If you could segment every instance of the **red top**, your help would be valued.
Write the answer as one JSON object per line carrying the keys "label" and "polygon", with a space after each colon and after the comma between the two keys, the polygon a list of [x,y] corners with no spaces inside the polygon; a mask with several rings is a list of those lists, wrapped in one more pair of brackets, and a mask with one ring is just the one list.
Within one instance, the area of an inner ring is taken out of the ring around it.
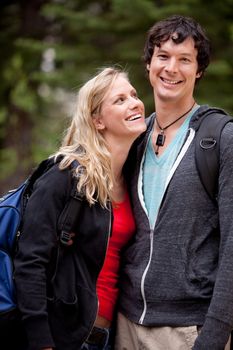
{"label": "red top", "polygon": [[113,318],[114,308],[117,300],[119,289],[118,283],[120,263],[120,256],[122,248],[126,245],[129,240],[133,235],[135,231],[135,223],[132,211],[128,193],[127,193],[124,201],[113,205],[113,221],[112,234],[109,240],[108,248],[104,264],[97,281],[97,293],[99,301],[99,316],[103,317],[111,322]]}

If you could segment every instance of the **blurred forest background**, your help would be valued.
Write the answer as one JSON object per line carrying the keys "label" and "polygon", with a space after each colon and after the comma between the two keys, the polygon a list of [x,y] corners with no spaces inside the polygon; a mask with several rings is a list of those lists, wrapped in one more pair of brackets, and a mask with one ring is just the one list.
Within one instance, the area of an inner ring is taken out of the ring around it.
{"label": "blurred forest background", "polygon": [[96,69],[107,65],[118,64],[129,70],[131,80],[145,104],[147,115],[154,110],[152,91],[146,77],[145,70],[141,59],[146,32],[154,22],[172,14],[183,14],[193,17],[203,25],[212,43],[212,61],[204,78],[197,87],[195,94],[198,102],[221,107],[233,115],[233,0],[125,0],[28,0],[14,1],[0,0],[0,43],[1,47],[0,68],[0,195],[12,187],[18,186],[36,164],[57,149],[68,120],[72,115],[76,92],[80,85],[96,72]]}

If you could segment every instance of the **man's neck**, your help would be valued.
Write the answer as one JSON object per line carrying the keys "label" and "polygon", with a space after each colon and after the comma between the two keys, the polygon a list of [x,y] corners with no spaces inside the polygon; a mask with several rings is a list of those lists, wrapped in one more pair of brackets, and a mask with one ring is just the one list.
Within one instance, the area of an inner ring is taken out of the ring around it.
{"label": "man's neck", "polygon": [[156,101],[155,104],[155,109],[156,115],[161,123],[164,125],[168,124],[183,114],[194,105],[194,98],[190,98],[190,99],[183,102],[182,103],[172,102],[169,103],[165,101]]}

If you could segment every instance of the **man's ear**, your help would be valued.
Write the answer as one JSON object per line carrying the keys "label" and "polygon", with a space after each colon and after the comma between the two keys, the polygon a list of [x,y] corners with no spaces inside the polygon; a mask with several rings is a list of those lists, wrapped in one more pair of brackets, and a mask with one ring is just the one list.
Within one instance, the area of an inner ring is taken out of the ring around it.
{"label": "man's ear", "polygon": [[93,121],[93,123],[95,127],[97,130],[101,130],[105,129],[105,126],[102,119],[100,115],[94,115],[92,119]]}

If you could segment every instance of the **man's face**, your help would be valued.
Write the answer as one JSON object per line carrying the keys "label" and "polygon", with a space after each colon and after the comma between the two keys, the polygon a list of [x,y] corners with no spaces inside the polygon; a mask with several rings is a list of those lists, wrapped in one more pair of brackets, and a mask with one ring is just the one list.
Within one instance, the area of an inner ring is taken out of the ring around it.
{"label": "man's face", "polygon": [[190,36],[182,42],[178,44],[174,43],[172,39],[162,43],[160,47],[155,46],[151,62],[147,67],[149,71],[149,78],[154,91],[155,99],[167,102],[182,103],[186,102],[192,98],[195,84],[196,78],[200,77],[201,73],[197,73],[198,68],[197,55],[197,50],[194,46],[194,41]]}

